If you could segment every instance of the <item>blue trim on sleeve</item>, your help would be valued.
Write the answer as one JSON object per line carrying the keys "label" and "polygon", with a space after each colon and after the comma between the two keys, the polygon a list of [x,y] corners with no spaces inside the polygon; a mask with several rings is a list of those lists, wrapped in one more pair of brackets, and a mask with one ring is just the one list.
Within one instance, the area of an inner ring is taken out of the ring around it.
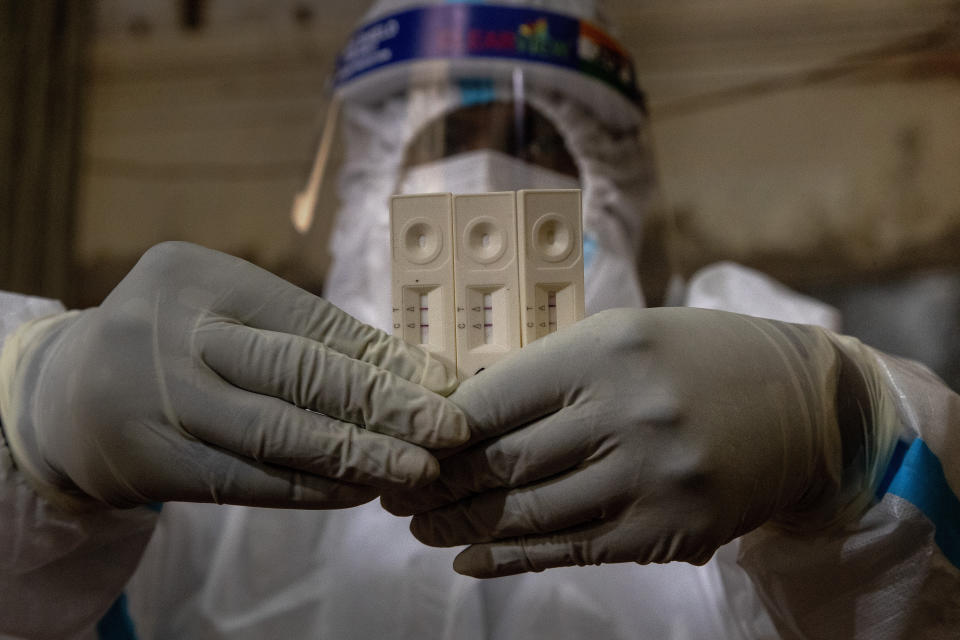
{"label": "blue trim on sleeve", "polygon": [[882,480],[878,486],[875,494],[878,500],[883,497],[887,493],[892,482],[903,462],[905,455],[909,448],[909,444],[902,440],[898,440]]}
{"label": "blue trim on sleeve", "polygon": [[947,483],[940,460],[919,437],[913,443],[906,452],[889,485],[888,492],[909,501],[922,511],[935,527],[935,541],[949,561],[956,567],[960,569],[960,502]]}
{"label": "blue trim on sleeve", "polygon": [[97,624],[96,629],[99,640],[137,640],[137,635],[134,624],[129,614],[126,595],[122,592],[115,602]]}

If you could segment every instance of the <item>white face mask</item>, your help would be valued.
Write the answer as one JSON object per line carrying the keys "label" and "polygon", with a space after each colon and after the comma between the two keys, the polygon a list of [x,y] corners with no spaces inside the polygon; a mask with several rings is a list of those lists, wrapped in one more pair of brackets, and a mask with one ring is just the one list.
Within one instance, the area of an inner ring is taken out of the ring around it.
{"label": "white face mask", "polygon": [[477,150],[409,168],[404,175],[399,191],[404,194],[421,193],[451,192],[456,194],[493,192],[526,189],[568,189],[581,188],[577,178],[559,173],[524,161],[498,151],[488,150]]}

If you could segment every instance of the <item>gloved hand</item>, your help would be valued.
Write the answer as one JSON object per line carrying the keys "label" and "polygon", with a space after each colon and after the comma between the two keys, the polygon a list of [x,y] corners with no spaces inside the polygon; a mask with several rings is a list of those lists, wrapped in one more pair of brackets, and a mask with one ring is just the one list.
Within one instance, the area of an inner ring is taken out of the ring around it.
{"label": "gloved hand", "polygon": [[856,516],[867,506],[896,438],[893,405],[880,386],[869,351],[854,339],[838,337],[822,329],[698,308],[607,311],[538,341],[463,383],[450,398],[464,410],[476,438],[491,438],[441,461],[441,479],[417,491],[383,494],[382,505],[397,515],[417,514],[410,525],[415,537],[434,547],[471,544],[453,563],[458,572],[478,577],[492,577],[559,566],[625,562],[707,561],[719,546],[767,522],[797,530],[818,528]]}
{"label": "gloved hand", "polygon": [[416,487],[436,477],[439,463],[424,449],[457,445],[470,437],[463,414],[443,396],[456,388],[455,371],[423,351],[363,324],[328,303],[240,259],[184,243],[167,243],[151,248],[99,307],[31,322],[7,339],[0,363],[0,416],[15,462],[42,495],[68,508],[100,503],[120,507],[169,500],[303,508],[330,508],[356,505],[374,498],[381,487]]}

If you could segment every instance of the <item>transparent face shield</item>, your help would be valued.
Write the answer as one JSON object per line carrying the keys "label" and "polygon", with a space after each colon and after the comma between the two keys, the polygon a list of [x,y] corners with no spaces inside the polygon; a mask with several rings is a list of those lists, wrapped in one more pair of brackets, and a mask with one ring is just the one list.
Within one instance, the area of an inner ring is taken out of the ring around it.
{"label": "transparent face shield", "polygon": [[292,223],[312,251],[323,252],[322,238],[329,234],[330,263],[324,295],[360,318],[381,327],[388,324],[381,311],[389,290],[389,199],[393,194],[442,192],[467,193],[529,189],[581,188],[583,192],[584,243],[588,312],[614,306],[636,306],[643,303],[638,271],[644,218],[654,204],[656,189],[641,100],[634,86],[632,66],[623,49],[595,26],[561,14],[502,6],[457,3],[417,8],[386,16],[357,30],[339,61],[338,81],[310,179],[294,205]]}
{"label": "transparent face shield", "polygon": [[458,193],[513,190],[529,188],[581,188],[579,170],[562,136],[554,124],[519,95],[513,94],[508,100],[463,106],[426,124],[408,144],[400,169],[397,193],[424,193],[436,191]]}

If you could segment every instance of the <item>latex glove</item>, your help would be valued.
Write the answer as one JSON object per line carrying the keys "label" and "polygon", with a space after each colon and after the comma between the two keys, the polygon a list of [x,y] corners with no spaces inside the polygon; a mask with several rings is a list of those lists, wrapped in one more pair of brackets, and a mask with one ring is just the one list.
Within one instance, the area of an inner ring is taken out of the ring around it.
{"label": "latex glove", "polygon": [[767,522],[799,530],[826,526],[855,516],[867,506],[895,439],[893,406],[882,392],[863,345],[853,340],[819,329],[698,308],[607,311],[538,341],[465,382],[450,398],[463,409],[476,436],[503,434],[441,461],[441,479],[415,493],[385,494],[381,503],[396,515],[416,514],[410,527],[417,538],[434,547],[472,544],[455,559],[456,571],[481,578],[561,566],[624,562],[707,561],[719,546]]}
{"label": "latex glove", "polygon": [[369,501],[384,487],[421,485],[437,476],[438,462],[425,448],[462,444],[469,436],[463,413],[441,396],[456,387],[455,371],[420,349],[363,324],[328,303],[245,261],[186,243],[167,243],[151,248],[98,308],[56,316],[25,325],[6,341],[0,365],[0,415],[16,463],[43,496],[64,506],[81,507],[91,499],[119,507],[169,500],[303,508],[345,507]]}

